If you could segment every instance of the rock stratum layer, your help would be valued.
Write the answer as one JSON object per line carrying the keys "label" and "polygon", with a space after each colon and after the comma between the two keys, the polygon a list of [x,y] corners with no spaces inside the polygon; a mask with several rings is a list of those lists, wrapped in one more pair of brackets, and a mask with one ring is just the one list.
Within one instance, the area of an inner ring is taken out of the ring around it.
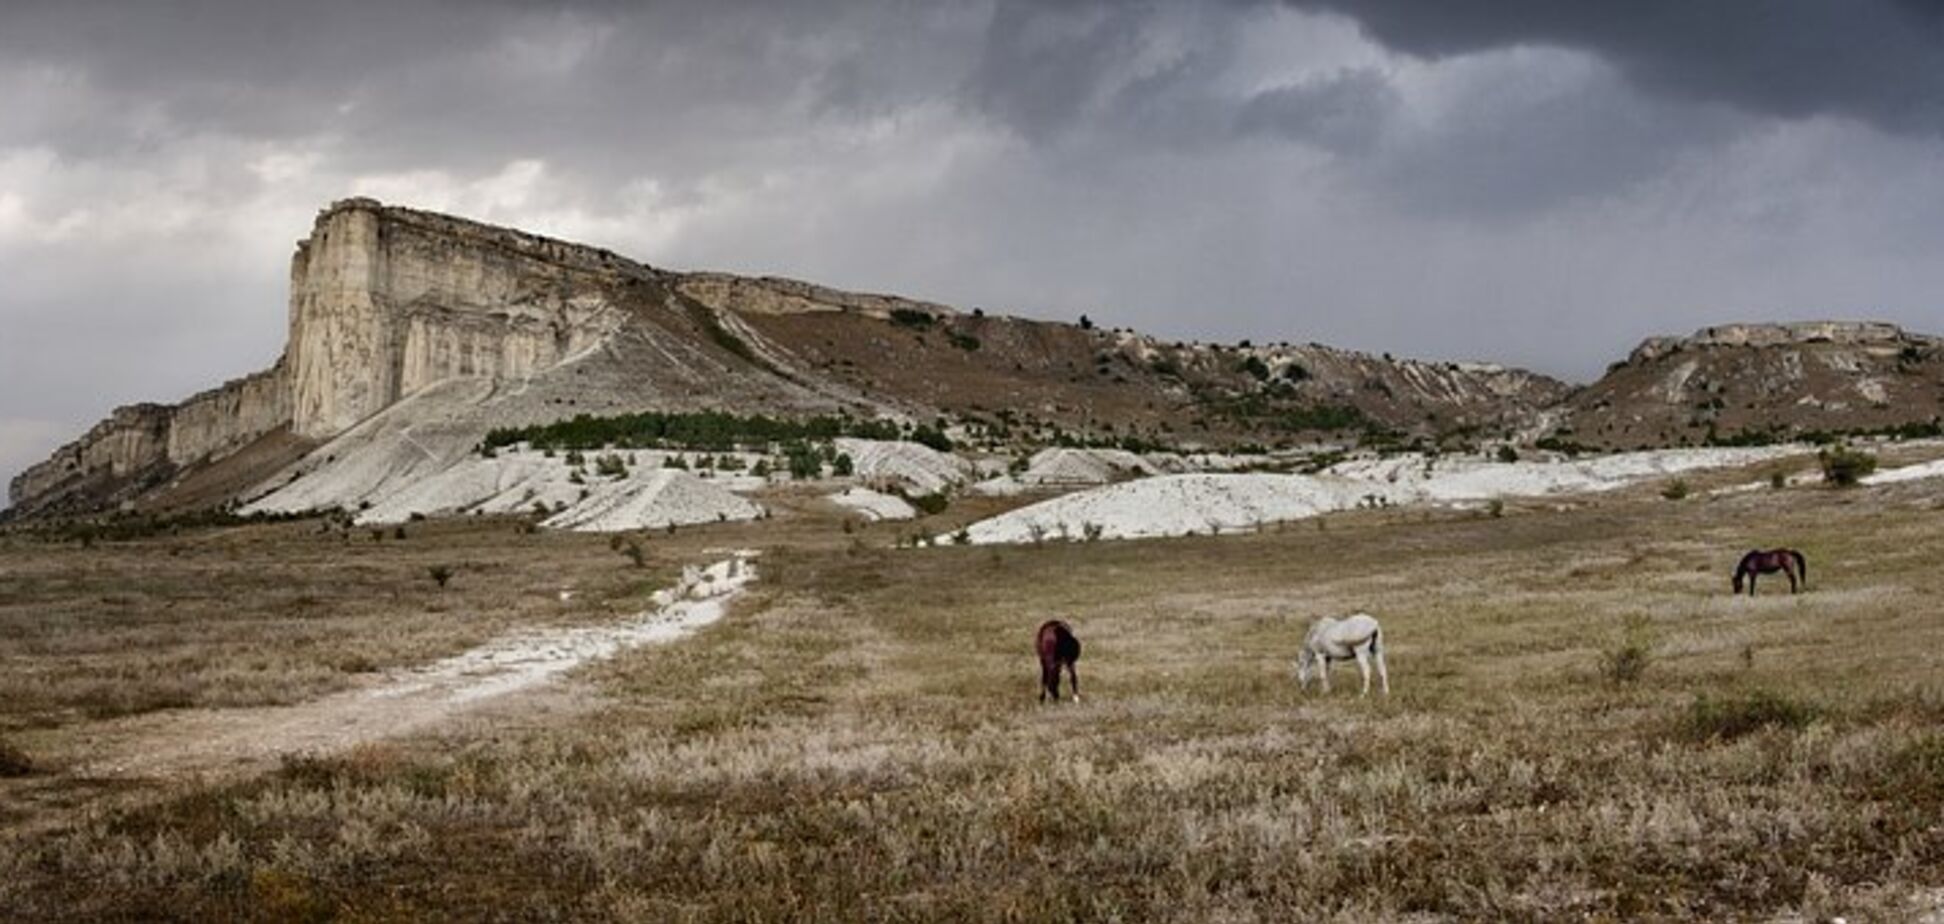
{"label": "rock stratum layer", "polygon": [[[461,463],[490,428],[548,422],[582,413],[713,410],[791,415],[840,412],[929,422],[941,416],[1031,443],[1071,435],[1214,447],[1330,439],[1511,435],[1555,425],[1615,445],[1665,442],[1698,400],[1739,401],[1738,379],[1760,382],[1749,419],[1812,406],[1825,419],[1892,419],[1919,405],[1926,419],[1936,408],[1937,342],[1877,324],[1731,325],[1682,339],[1651,339],[1598,384],[1578,391],[1546,376],[1488,365],[1399,360],[1319,345],[1170,343],[1142,334],[969,311],[895,296],[848,292],[789,279],[664,271],[596,248],[433,213],[351,198],[324,209],[291,260],[286,350],[270,368],[176,403],[126,406],[12,482],[10,516],[189,507],[262,498],[255,510],[357,504]],[[1740,421],[1724,404],[1717,422]]]}

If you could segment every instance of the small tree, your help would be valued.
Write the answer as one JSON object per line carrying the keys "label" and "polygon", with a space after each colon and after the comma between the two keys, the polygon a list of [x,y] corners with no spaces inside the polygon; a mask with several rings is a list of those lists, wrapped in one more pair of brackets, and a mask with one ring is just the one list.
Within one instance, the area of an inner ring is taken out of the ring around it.
{"label": "small tree", "polygon": [[1617,684],[1630,684],[1639,680],[1644,674],[1652,659],[1652,642],[1650,622],[1643,616],[1635,614],[1628,617],[1620,639],[1615,646],[1602,654],[1601,667],[1603,675],[1610,681]]}
{"label": "small tree", "polygon": [[848,453],[840,453],[835,458],[832,464],[832,471],[834,476],[847,477],[854,474],[854,461]]}
{"label": "small tree", "polygon": [[1858,484],[1862,479],[1875,471],[1878,463],[1877,457],[1869,453],[1854,449],[1845,444],[1825,448],[1818,453],[1818,459],[1826,482],[1839,487],[1849,487]]}
{"label": "small tree", "polygon": [[1510,445],[1500,445],[1496,452],[1496,457],[1499,462],[1508,464],[1518,462],[1519,455],[1515,448]]}
{"label": "small tree", "polygon": [[442,591],[446,587],[454,572],[450,566],[443,564],[428,566],[428,575]]}

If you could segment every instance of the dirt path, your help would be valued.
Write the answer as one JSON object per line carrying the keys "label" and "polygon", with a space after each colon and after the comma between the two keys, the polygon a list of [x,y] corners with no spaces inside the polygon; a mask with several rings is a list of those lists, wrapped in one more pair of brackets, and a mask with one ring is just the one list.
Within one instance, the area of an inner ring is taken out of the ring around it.
{"label": "dirt path", "polygon": [[[96,758],[45,782],[46,800],[18,792],[49,811],[30,827],[43,828],[75,808],[141,795],[147,787],[135,781],[239,776],[264,771],[290,753],[334,753],[360,744],[416,732],[471,715],[488,715],[529,706],[544,708],[549,683],[571,669],[633,647],[675,641],[719,619],[755,576],[749,553],[742,552],[704,568],[688,568],[676,586],[656,592],[651,609],[616,624],[512,633],[460,654],[413,669],[391,672],[363,687],[293,706],[199,710],[137,717],[101,725],[76,741]],[[76,789],[96,794],[76,797]]]}

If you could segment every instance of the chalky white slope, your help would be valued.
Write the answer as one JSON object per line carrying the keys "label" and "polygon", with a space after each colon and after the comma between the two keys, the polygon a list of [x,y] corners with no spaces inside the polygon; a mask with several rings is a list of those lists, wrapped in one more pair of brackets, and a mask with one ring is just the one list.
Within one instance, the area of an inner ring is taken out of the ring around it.
{"label": "chalky white slope", "polygon": [[1664,450],[1560,462],[1495,462],[1414,456],[1350,461],[1319,475],[1253,474],[1183,474],[1144,478],[1061,496],[973,524],[966,529],[972,544],[1015,543],[1046,539],[1082,539],[1095,529],[1101,538],[1136,538],[1233,531],[1375,503],[1394,505],[1475,502],[1498,497],[1540,496],[1611,490],[1646,479],[1709,468],[1743,465],[1804,452],[1804,447],[1763,447],[1759,448]]}

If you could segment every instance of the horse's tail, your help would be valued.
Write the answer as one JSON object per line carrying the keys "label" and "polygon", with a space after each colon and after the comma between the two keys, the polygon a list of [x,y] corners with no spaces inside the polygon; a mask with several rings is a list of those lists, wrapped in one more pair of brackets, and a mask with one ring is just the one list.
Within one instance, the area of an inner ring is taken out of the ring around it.
{"label": "horse's tail", "polygon": [[1806,557],[1799,551],[1790,549],[1789,553],[1795,561],[1799,579],[1806,585]]}
{"label": "horse's tail", "polygon": [[1373,630],[1371,641],[1371,653],[1374,655],[1381,654],[1382,648],[1382,630],[1380,626]]}

